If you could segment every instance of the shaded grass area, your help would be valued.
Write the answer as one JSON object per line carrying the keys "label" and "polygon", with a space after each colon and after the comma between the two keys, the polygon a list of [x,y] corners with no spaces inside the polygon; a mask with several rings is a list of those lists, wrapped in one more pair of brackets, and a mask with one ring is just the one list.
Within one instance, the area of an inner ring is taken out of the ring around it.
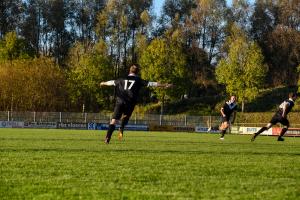
{"label": "shaded grass area", "polygon": [[50,130],[27,129],[0,129],[0,193],[1,199],[297,199],[300,195],[300,138],[286,138],[286,142],[278,143],[274,137],[259,136],[255,142],[249,142],[251,136],[227,135],[224,141],[219,141],[218,135],[210,134],[154,132],[127,132],[123,141],[118,141],[115,134],[110,145],[106,145],[102,142],[106,132],[100,131]]}

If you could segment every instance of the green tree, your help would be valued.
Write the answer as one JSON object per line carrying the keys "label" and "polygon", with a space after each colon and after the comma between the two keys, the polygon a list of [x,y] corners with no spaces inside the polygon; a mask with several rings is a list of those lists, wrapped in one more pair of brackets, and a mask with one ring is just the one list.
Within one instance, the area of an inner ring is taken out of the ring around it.
{"label": "green tree", "polygon": [[250,19],[251,25],[251,29],[250,33],[252,38],[256,40],[263,47],[264,44],[267,38],[267,36],[275,27],[275,23],[277,23],[273,20],[277,18],[274,14],[275,12],[275,8],[264,1],[257,1],[255,4],[254,10],[252,15]]}
{"label": "green tree", "polygon": [[190,95],[202,93],[207,90],[208,87],[216,87],[216,82],[213,75],[214,73],[214,68],[211,63],[216,62],[221,50],[221,46],[224,40],[224,34],[227,9],[225,0],[181,0],[177,1],[173,0],[166,0],[163,9],[163,14],[161,19],[162,23],[159,31],[163,31],[162,36],[168,40],[177,35],[178,40],[182,43],[186,57],[186,68],[193,75],[189,76],[191,83],[188,94]]}
{"label": "green tree", "polygon": [[109,54],[112,58],[116,77],[125,73],[127,73],[128,62],[136,62],[140,54],[139,50],[139,46],[149,34],[149,28],[151,24],[152,20],[150,13],[151,6],[152,4],[152,0],[108,0],[104,9],[99,13],[98,18],[98,22],[96,27],[96,31],[98,35],[98,37],[103,39],[107,45],[109,49]]}
{"label": "green tree", "polygon": [[161,25],[166,27],[162,27],[165,28],[166,28],[169,26],[176,27],[178,24],[183,23],[184,23],[191,13],[191,9],[196,6],[195,5],[196,1],[194,0],[165,0],[163,6],[163,13],[160,20],[161,21]]}
{"label": "green tree", "polygon": [[68,89],[72,103],[76,106],[77,109],[82,107],[84,104],[87,111],[96,111],[99,103],[101,107],[104,103],[108,101],[109,94],[106,93],[108,91],[100,90],[99,85],[100,82],[105,80],[109,77],[114,78],[113,71],[111,68],[111,63],[106,51],[103,49],[107,49],[106,48],[103,42],[100,42],[86,50],[83,44],[77,43],[72,49],[69,56],[69,60],[68,64],[70,68],[68,75]]}
{"label": "green tree", "polygon": [[191,11],[191,14],[183,26],[186,31],[186,40],[188,45],[193,45],[205,50],[208,56],[209,63],[212,64],[220,54],[220,49],[225,38],[224,34],[226,25],[226,15],[228,10],[225,0],[197,0],[195,6]]}
{"label": "green tree", "polygon": [[163,13],[156,34],[161,35],[167,30],[171,30],[176,31],[177,29],[181,29],[183,33],[183,39],[187,46],[192,47],[198,47],[206,51],[210,65],[213,61],[214,63],[220,52],[220,47],[221,47],[225,37],[224,34],[229,9],[227,8],[225,0],[166,0],[163,6]]}
{"label": "green tree", "polygon": [[42,2],[37,0],[30,0],[23,3],[25,4],[24,19],[21,28],[21,33],[20,33],[33,47],[37,53],[38,55],[40,52],[40,43],[42,27],[41,10],[41,6]]}
{"label": "green tree", "polygon": [[269,73],[272,79],[274,85],[286,85],[291,86],[297,84],[298,75],[297,71],[297,67],[300,62],[300,32],[286,27],[277,27],[268,37],[267,41],[268,45],[267,47],[268,51],[267,53],[268,59],[267,59],[270,69]]}
{"label": "green tree", "polygon": [[232,22],[237,23],[244,31],[248,33],[251,26],[250,20],[251,16],[253,13],[252,7],[248,0],[233,0],[232,3],[232,5],[230,9],[230,13],[228,17],[228,20]]}
{"label": "green tree", "polygon": [[69,24],[71,25],[75,35],[76,35],[78,40],[83,43],[88,43],[95,38],[95,31],[94,31],[97,20],[97,14],[104,8],[106,0],[74,0],[68,2],[69,6],[72,10],[73,15],[72,13],[69,17],[69,18],[74,19],[74,24]]}
{"label": "green tree", "polygon": [[19,28],[22,17],[23,1],[21,0],[1,0],[0,3],[0,39],[7,33],[16,30],[16,28]]}
{"label": "green tree", "polygon": [[22,58],[22,59],[27,58],[33,57],[34,55],[34,51],[31,47],[24,39],[20,38],[18,38],[16,33],[14,32],[7,32],[2,40],[0,40],[0,61],[3,60],[8,60],[13,61],[11,60]]}
{"label": "green tree", "polygon": [[52,1],[47,1],[46,8],[44,8],[44,20],[46,21],[48,30],[47,29],[47,34],[49,37],[48,44],[46,44],[50,46],[50,55],[53,56],[58,64],[62,65],[64,60],[66,57],[69,49],[71,45],[71,38],[66,26],[69,13],[71,13],[71,11],[67,2],[68,1],[60,0],[54,0]]}
{"label": "green tree", "polygon": [[263,86],[263,82],[266,75],[267,69],[263,62],[263,56],[261,51],[257,44],[253,42],[248,41],[244,33],[239,29],[235,26],[233,26],[232,31],[232,35],[228,38],[229,50],[228,54],[225,58],[221,59],[217,66],[216,71],[216,77],[219,83],[226,85],[226,90],[230,95],[234,94],[237,95],[238,99],[242,104],[242,111],[244,111],[244,102],[253,100],[259,93],[259,89]]}
{"label": "green tree", "polygon": [[[183,95],[186,94],[190,75],[186,69],[186,56],[183,51],[181,44],[175,41],[168,41],[165,39],[154,39],[146,49],[141,56],[140,63],[142,67],[142,77],[148,80],[157,81],[164,83],[172,83],[176,86],[171,90],[166,90],[157,88],[153,89],[161,102],[164,103],[164,101],[167,94],[170,98],[175,98],[177,99]],[[162,107],[162,113],[163,111],[163,105]]]}
{"label": "green tree", "polygon": [[217,84],[214,74],[215,68],[209,64],[208,56],[206,52],[202,49],[198,47],[194,46],[193,47],[189,47],[185,48],[185,50],[187,57],[187,62],[186,64],[187,70],[191,72],[191,80],[193,84],[189,87],[188,97],[189,96],[194,96],[200,93],[203,94],[203,91],[211,92],[215,92],[212,90]]}
{"label": "green tree", "polygon": [[296,85],[298,76],[297,71],[297,67],[300,61],[300,50],[299,45],[300,34],[299,30],[300,26],[299,10],[300,2],[297,0],[284,0],[280,1],[256,1],[255,5],[255,9],[251,19],[252,25],[251,35],[259,44],[265,57],[265,60],[269,67],[268,78],[268,82],[271,86],[290,85]]}

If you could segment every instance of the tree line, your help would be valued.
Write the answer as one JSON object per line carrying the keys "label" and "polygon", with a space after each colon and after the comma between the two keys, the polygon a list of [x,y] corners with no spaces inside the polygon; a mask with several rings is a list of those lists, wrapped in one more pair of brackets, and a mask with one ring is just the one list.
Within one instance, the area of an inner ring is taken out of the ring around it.
{"label": "tree line", "polygon": [[76,0],[72,1],[60,0],[1,0],[0,5],[0,110],[68,111],[82,111],[84,104],[84,111],[97,112],[111,105],[113,98],[113,89],[99,89],[99,82],[113,79],[125,75],[130,63],[139,63],[142,67],[141,76],[146,79],[163,82],[171,82],[177,86],[170,90],[143,90],[143,101],[147,103],[156,99],[160,101],[181,99],[183,97],[197,97],[208,95],[236,94],[242,103],[255,99],[261,89],[279,86],[298,86],[300,55],[300,2],[296,0],[258,0],[253,3],[246,0],[234,0],[231,5],[227,5],[225,0],[165,0],[159,17],[154,13],[152,0]]}

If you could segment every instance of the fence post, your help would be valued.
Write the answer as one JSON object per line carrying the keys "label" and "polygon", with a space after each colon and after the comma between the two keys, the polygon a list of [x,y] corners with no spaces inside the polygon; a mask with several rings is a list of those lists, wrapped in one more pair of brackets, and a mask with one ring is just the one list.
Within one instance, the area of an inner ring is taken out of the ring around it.
{"label": "fence post", "polygon": [[162,124],[162,115],[160,115],[160,122],[159,123],[161,127]]}
{"label": "fence post", "polygon": [[185,120],[184,123],[186,127],[187,125],[187,116],[186,114],[184,120]]}
{"label": "fence post", "polygon": [[60,111],[59,115],[60,117],[59,121],[61,124],[62,120],[62,113]]}
{"label": "fence post", "polygon": [[33,119],[34,117],[33,121],[36,122],[36,112],[34,110],[33,115]]}
{"label": "fence post", "polygon": [[85,120],[84,120],[86,124],[87,122],[87,113],[85,113]]}
{"label": "fence post", "polygon": [[7,120],[10,121],[10,111],[8,111]]}

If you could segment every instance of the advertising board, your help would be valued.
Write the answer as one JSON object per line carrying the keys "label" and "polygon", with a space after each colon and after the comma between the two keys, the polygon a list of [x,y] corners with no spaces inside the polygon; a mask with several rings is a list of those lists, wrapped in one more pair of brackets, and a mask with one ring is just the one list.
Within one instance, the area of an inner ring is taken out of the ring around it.
{"label": "advertising board", "polygon": [[24,122],[18,121],[0,121],[0,128],[23,128],[24,126]]}
{"label": "advertising board", "polygon": [[[130,124],[129,124],[125,126],[125,130],[138,131],[148,131],[149,129],[150,128],[146,125]],[[91,130],[108,130],[108,126],[109,126],[108,124],[98,123],[88,123],[88,129]],[[121,126],[119,125],[120,124],[116,125],[116,129],[117,129]]]}

